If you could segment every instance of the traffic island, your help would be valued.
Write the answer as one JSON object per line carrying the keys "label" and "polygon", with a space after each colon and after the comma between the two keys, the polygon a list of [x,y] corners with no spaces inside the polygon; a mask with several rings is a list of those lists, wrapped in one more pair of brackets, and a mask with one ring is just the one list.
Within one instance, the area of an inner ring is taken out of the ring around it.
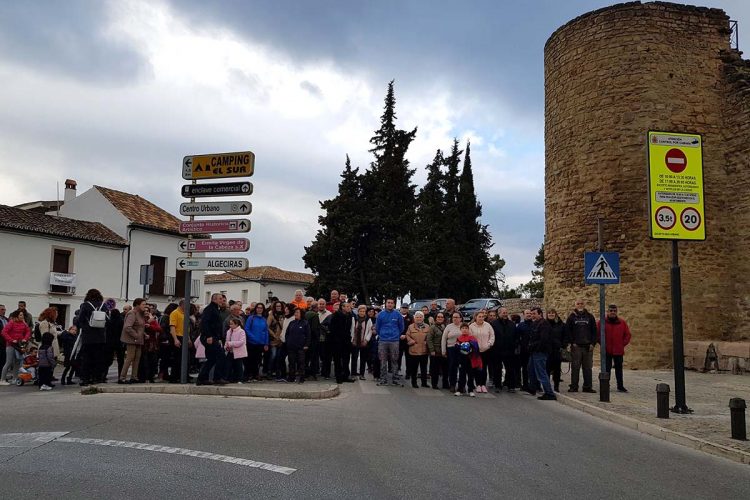
{"label": "traffic island", "polygon": [[673,373],[669,371],[645,371],[625,370],[624,381],[629,393],[613,392],[609,403],[599,401],[599,394],[577,393],[568,393],[565,384],[561,384],[562,393],[557,394],[559,402],[594,416],[651,436],[738,462],[750,465],[750,442],[732,439],[729,401],[735,397],[747,395],[750,391],[750,376],[707,374],[685,371],[687,403],[695,412],[687,415],[670,412],[667,419],[657,417],[657,385],[664,384],[674,385]]}
{"label": "traffic island", "polygon": [[212,396],[269,398],[282,399],[301,399],[305,400],[334,398],[340,394],[340,389],[338,385],[311,382],[303,384],[266,383],[230,384],[222,386],[208,385],[155,383],[151,384],[131,384],[127,385],[113,384],[103,384],[81,388],[81,394],[159,394]]}

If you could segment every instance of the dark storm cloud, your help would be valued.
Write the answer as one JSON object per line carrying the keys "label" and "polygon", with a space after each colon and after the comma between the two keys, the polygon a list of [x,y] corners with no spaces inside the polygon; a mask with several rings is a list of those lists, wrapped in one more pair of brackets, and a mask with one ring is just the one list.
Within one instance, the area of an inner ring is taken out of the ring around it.
{"label": "dark storm cloud", "polygon": [[109,85],[124,85],[148,72],[148,63],[133,48],[115,40],[103,31],[107,23],[107,6],[105,2],[89,0],[69,1],[22,1],[2,0],[0,4],[0,52],[5,60],[11,60],[16,64],[41,70],[49,76],[56,74],[82,81],[102,83]]}
{"label": "dark storm cloud", "polygon": [[548,0],[533,2],[504,2],[489,0],[466,2],[445,1],[396,1],[358,2],[338,0],[308,2],[223,0],[213,1],[173,1],[174,9],[195,24],[205,28],[207,23],[225,27],[251,40],[285,52],[300,61],[331,60],[344,69],[367,72],[376,81],[387,81],[395,77],[401,90],[417,89],[436,81],[461,89],[471,89],[472,96],[488,100],[511,96],[507,104],[517,111],[540,113],[543,108],[543,68],[541,56],[546,39],[557,27],[578,14],[604,3],[600,1],[587,1],[572,7],[563,2]]}

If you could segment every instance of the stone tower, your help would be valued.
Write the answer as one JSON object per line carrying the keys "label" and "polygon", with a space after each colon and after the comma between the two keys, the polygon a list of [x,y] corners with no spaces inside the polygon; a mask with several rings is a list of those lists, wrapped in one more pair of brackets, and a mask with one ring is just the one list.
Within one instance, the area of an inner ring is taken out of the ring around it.
{"label": "stone tower", "polygon": [[545,124],[546,166],[545,305],[569,312],[577,296],[586,298],[590,311],[598,316],[598,287],[583,285],[583,253],[597,249],[596,220],[603,217],[605,250],[620,252],[622,284],[607,287],[607,302],[617,304],[632,328],[633,340],[625,360],[632,367],[664,367],[672,364],[670,281],[671,242],[648,239],[647,130],[696,133],[703,135],[705,202],[707,239],[703,242],[680,242],[685,340],[711,339],[738,340],[750,333],[750,96],[750,67],[730,45],[730,21],[723,10],[657,2],[651,3],[629,2],[594,11],[574,19],[554,32],[545,45]]}

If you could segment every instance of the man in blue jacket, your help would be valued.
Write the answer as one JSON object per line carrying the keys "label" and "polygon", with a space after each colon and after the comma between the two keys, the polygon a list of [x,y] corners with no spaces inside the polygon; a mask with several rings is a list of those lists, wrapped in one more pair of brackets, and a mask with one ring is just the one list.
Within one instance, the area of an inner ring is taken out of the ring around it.
{"label": "man in blue jacket", "polygon": [[403,385],[397,372],[399,357],[399,341],[406,336],[402,334],[404,330],[404,320],[400,312],[395,310],[395,299],[386,299],[386,308],[378,314],[375,327],[377,335],[379,339],[378,349],[378,353],[381,365],[381,377],[377,385],[387,385],[388,381],[388,373],[391,373],[392,385]]}

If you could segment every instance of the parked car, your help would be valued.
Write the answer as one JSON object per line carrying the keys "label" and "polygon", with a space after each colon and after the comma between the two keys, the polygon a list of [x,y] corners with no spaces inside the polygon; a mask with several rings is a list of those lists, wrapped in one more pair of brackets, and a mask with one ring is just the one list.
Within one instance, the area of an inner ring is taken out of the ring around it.
{"label": "parked car", "polygon": [[438,299],[419,299],[412,301],[409,307],[409,312],[413,315],[417,311],[421,311],[422,307],[426,306],[430,308],[432,301],[437,303],[438,310],[444,310],[447,300],[446,298],[440,298]]}
{"label": "parked car", "polygon": [[462,305],[459,309],[464,321],[471,321],[475,313],[483,309],[489,310],[501,306],[501,302],[499,299],[491,298],[476,298],[468,301]]}

